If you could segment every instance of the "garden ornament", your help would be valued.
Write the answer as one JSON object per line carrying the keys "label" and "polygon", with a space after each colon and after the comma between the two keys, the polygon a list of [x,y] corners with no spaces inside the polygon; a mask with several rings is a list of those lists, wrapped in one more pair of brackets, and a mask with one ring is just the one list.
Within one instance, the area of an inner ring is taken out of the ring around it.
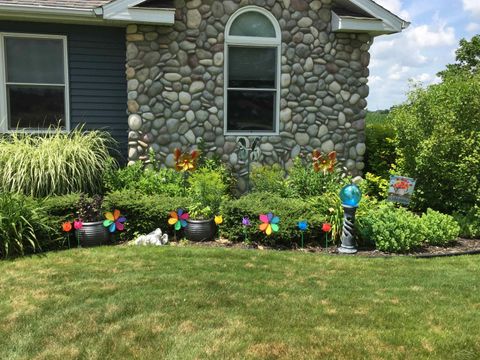
{"label": "garden ornament", "polygon": [[113,233],[118,230],[119,231],[123,231],[124,229],[124,223],[126,222],[126,218],[122,216],[120,211],[116,209],[113,213],[111,212],[106,212],[104,215],[106,219],[103,223],[104,227],[108,228],[109,232]]}
{"label": "garden ornament", "polygon": [[362,196],[361,192],[357,185],[353,184],[349,184],[342,188],[340,192],[340,197],[342,204],[344,212],[344,219],[342,232],[341,239],[341,246],[338,250],[339,253],[349,254],[353,254],[358,251],[356,247],[354,236],[354,230],[355,214]]}
{"label": "garden ornament", "polygon": [[325,156],[318,150],[314,150],[312,154],[312,159],[314,171],[317,172],[322,171],[325,176],[328,172],[333,173],[335,168],[336,160],[337,155],[335,151],[330,152],[329,154]]}
{"label": "garden ornament", "polygon": [[238,151],[237,153],[239,160],[246,162],[247,170],[247,176],[246,183],[247,187],[246,192],[249,192],[250,187],[250,183],[251,161],[258,161],[261,153],[258,145],[260,141],[261,141],[259,137],[256,137],[250,147],[250,142],[248,138],[243,136],[237,138],[237,147]]}
{"label": "garden ornament", "polygon": [[268,213],[267,215],[263,214],[260,215],[259,218],[262,223],[262,224],[259,225],[259,229],[263,232],[268,236],[272,234],[272,232],[278,232],[279,230],[279,226],[280,218],[276,216],[272,213]]}
{"label": "garden ornament", "polygon": [[301,232],[301,247],[303,250],[304,244],[304,233],[308,228],[308,222],[305,220],[298,222],[298,227]]}
{"label": "garden ornament", "polygon": [[195,150],[189,153],[187,152],[182,153],[180,149],[176,148],[174,151],[175,169],[180,172],[185,172],[194,171],[196,168],[199,155],[199,152]]}
{"label": "garden ornament", "polygon": [[185,210],[182,209],[178,209],[175,213],[175,211],[170,212],[170,217],[168,220],[168,224],[174,226],[174,237],[176,241],[176,232],[182,228],[185,228],[187,225],[187,221],[185,220],[189,219],[189,214],[183,211]]}
{"label": "garden ornament", "polygon": [[157,228],[156,230],[146,235],[142,235],[135,239],[133,243],[135,245],[144,246],[151,245],[156,246],[160,246],[164,245],[168,243],[168,234],[163,234],[160,228]]}

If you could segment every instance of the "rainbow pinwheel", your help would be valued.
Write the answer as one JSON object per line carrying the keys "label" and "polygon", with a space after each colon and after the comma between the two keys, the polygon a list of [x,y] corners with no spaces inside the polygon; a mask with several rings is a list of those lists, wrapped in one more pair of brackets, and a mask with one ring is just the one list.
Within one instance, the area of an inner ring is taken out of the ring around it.
{"label": "rainbow pinwheel", "polygon": [[126,222],[126,218],[122,216],[119,210],[114,210],[114,212],[108,212],[104,214],[104,215],[106,219],[103,223],[104,227],[108,228],[108,229],[110,233],[114,233],[116,230],[120,231],[124,230],[124,223]]}
{"label": "rainbow pinwheel", "polygon": [[263,223],[259,225],[259,229],[264,232],[265,232],[266,235],[271,235],[273,231],[274,232],[278,232],[279,228],[279,226],[280,218],[276,216],[272,213],[268,213],[267,215],[261,214],[258,219]]}
{"label": "rainbow pinwheel", "polygon": [[317,172],[322,171],[325,175],[327,172],[332,173],[333,173],[335,167],[337,155],[335,151],[330,152],[326,157],[317,150],[314,150],[312,154],[312,159],[314,171]]}
{"label": "rainbow pinwheel", "polygon": [[175,211],[170,212],[170,217],[168,221],[169,225],[173,225],[175,230],[177,231],[187,226],[187,224],[186,220],[189,218],[189,214],[183,211],[185,210],[181,209],[178,209],[176,213]]}

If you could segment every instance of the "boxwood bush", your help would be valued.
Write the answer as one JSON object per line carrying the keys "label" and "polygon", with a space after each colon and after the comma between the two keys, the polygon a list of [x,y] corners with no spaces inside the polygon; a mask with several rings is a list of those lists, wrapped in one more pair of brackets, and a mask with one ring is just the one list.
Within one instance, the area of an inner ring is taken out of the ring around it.
{"label": "boxwood bush", "polygon": [[452,216],[440,213],[429,208],[426,213],[424,213],[420,219],[425,228],[424,241],[426,244],[440,246],[445,246],[457,239],[460,233],[460,227]]}
{"label": "boxwood bush", "polygon": [[444,246],[454,241],[458,237],[460,230],[459,226],[452,216],[439,213],[430,209],[423,215],[419,216],[404,208],[398,207],[391,203],[379,203],[378,205],[365,209],[359,213],[357,224],[357,229],[362,240],[366,242],[373,242],[378,250],[387,252],[400,253],[411,251],[425,245],[431,245]]}
{"label": "boxwood bush", "polygon": [[[127,218],[126,228],[123,234],[123,239],[131,240],[139,234],[146,234],[160,227],[163,232],[168,231],[169,235],[173,235],[173,231],[172,227],[168,225],[169,212],[177,210],[179,208],[188,209],[190,202],[189,198],[181,197],[172,197],[161,195],[146,195],[135,191],[127,190],[122,191],[117,191],[109,194],[104,198],[103,207],[107,210],[119,209]],[[181,237],[181,234],[176,235]]]}
{"label": "boxwood bush", "polygon": [[[258,243],[272,244],[288,246],[300,243],[301,234],[298,228],[298,221],[307,220],[309,225],[308,229],[304,235],[305,242],[320,242],[322,245],[325,238],[321,228],[324,222],[331,221],[331,215],[328,210],[323,207],[328,203],[315,200],[306,201],[301,199],[289,198],[285,198],[275,194],[269,193],[253,193],[237,199],[227,201],[223,203],[221,211],[225,220],[221,226],[221,234],[232,241],[244,241],[244,227],[242,224],[243,217],[248,217],[253,225],[247,228],[249,240]],[[280,228],[279,232],[273,234],[268,237],[258,230],[259,223],[259,215],[271,212],[280,217]],[[323,206],[318,206],[319,203],[323,203]]]}

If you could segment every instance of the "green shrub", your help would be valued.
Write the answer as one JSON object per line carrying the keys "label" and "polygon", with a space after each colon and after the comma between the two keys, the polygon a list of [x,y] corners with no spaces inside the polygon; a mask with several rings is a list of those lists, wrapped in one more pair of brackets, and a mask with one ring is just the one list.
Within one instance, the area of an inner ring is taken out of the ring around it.
{"label": "green shrub", "polygon": [[479,207],[475,207],[464,213],[457,212],[452,215],[460,227],[460,237],[467,238],[480,238],[480,211]]}
{"label": "green shrub", "polygon": [[227,184],[224,183],[224,178],[222,172],[217,169],[201,168],[189,175],[188,182],[189,186],[188,191],[188,195],[191,200],[190,212],[192,217],[196,219],[200,218],[205,219],[211,218],[219,213],[221,203],[227,192]]}
{"label": "green shrub", "polygon": [[[318,201],[310,203],[300,199],[284,198],[277,194],[267,193],[252,193],[238,199],[228,200],[223,203],[221,211],[224,221],[220,228],[222,235],[233,241],[244,241],[244,227],[242,224],[243,217],[248,217],[252,224],[247,230],[249,240],[259,243],[273,244],[291,246],[295,243],[300,244],[301,233],[298,227],[298,221],[307,220],[308,224],[308,229],[304,234],[305,242],[318,242],[324,245],[325,237],[321,230],[322,225],[325,221],[329,221],[331,215],[326,207],[325,202]],[[267,237],[258,228],[260,223],[259,218],[259,214],[266,214],[271,212],[280,217],[279,231]],[[322,207],[316,207],[317,203],[322,203]]]}
{"label": "green shrub", "polygon": [[452,216],[439,213],[439,212],[428,209],[426,213],[422,215],[421,222],[424,227],[425,232],[424,235],[424,242],[430,245],[443,246],[447,245],[457,239],[460,232],[460,228],[458,224]]}
{"label": "green shrub", "polygon": [[326,193],[338,193],[343,186],[347,184],[348,180],[346,177],[342,176],[342,173],[337,169],[332,173],[328,172],[324,174],[323,171],[315,172],[311,163],[306,163],[300,158],[296,158],[294,161],[294,165],[290,170],[286,182],[287,187],[292,195],[298,197],[303,198],[311,196],[319,196]]}
{"label": "green shrub", "polygon": [[41,251],[43,244],[48,245],[52,239],[51,236],[56,231],[48,225],[48,217],[41,206],[40,207],[36,201],[19,194],[1,193],[0,196],[0,257],[6,257],[23,255],[29,253]]}
{"label": "green shrub", "polygon": [[393,204],[385,203],[379,206],[368,209],[363,215],[359,214],[357,224],[357,228],[362,239],[366,242],[371,241],[375,243],[377,250],[388,252],[395,252],[402,253],[420,247],[424,239],[425,229],[419,217],[403,208],[396,208]]}
{"label": "green shrub", "polygon": [[179,208],[188,209],[190,205],[190,199],[181,197],[170,197],[162,195],[147,195],[131,190],[125,190],[121,191],[116,191],[104,197],[103,207],[107,210],[119,209],[126,217],[127,221],[123,238],[129,240],[133,239],[136,235],[149,233],[159,227],[162,231],[167,232],[171,235],[173,234],[173,228],[168,225],[169,212],[177,210]]}
{"label": "green shrub", "polygon": [[286,183],[286,172],[277,164],[272,165],[252,166],[252,169],[250,177],[250,187],[253,192],[270,192],[282,196],[291,196],[292,194]]}
{"label": "green shrub", "polygon": [[50,133],[43,135],[37,135],[21,132],[0,138],[0,190],[38,197],[66,194],[76,192],[96,193],[102,191],[103,184],[102,179],[104,173],[114,164],[109,152],[114,144],[113,140],[107,132],[94,131],[84,132],[80,129],[76,129],[68,133],[58,129]]}
{"label": "green shrub", "polygon": [[389,180],[375,175],[371,173],[366,173],[363,181],[359,185],[362,192],[365,196],[369,196],[374,198],[378,200],[384,200],[388,197]]}
{"label": "green shrub", "polygon": [[386,179],[389,177],[389,172],[396,160],[395,133],[395,129],[393,123],[387,119],[381,122],[367,123],[366,128],[366,143],[365,166],[364,172],[369,172]]}
{"label": "green shrub", "polygon": [[129,190],[136,191],[143,194],[150,195],[161,194],[171,196],[181,196],[185,193],[183,175],[175,170],[166,168],[154,169],[144,168],[142,162],[138,162],[133,165],[116,170],[112,170],[105,174],[104,179],[105,189],[109,192],[121,190]]}
{"label": "green shrub", "polygon": [[455,211],[467,211],[478,203],[478,195],[480,188],[480,74],[472,76],[449,77],[440,84],[430,86],[424,89],[418,88],[412,91],[408,102],[392,111],[397,133],[398,164],[398,173],[415,178],[417,183],[413,205],[422,210],[430,208],[447,213]]}

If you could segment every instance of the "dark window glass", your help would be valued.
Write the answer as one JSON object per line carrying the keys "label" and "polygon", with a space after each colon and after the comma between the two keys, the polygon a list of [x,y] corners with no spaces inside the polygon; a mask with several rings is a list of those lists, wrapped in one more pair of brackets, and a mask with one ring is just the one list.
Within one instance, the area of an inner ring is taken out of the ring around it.
{"label": "dark window glass", "polygon": [[276,67],[276,61],[277,48],[235,47],[232,46],[228,48],[229,54],[229,88],[260,88],[275,89]]}
{"label": "dark window glass", "polygon": [[7,82],[12,83],[64,84],[64,64],[63,41],[59,39],[40,39],[11,37],[5,39],[7,78]]}
{"label": "dark window glass", "polygon": [[36,129],[47,128],[51,125],[55,126],[59,125],[64,127],[65,123],[65,116],[64,112],[65,106],[64,88],[46,87],[7,85],[9,112],[9,129],[14,130],[18,128],[31,128]]}
{"label": "dark window glass", "polygon": [[276,131],[275,126],[275,97],[276,93],[273,91],[255,91],[233,90],[229,90],[228,95],[228,120],[227,131],[245,131],[272,132]]}
{"label": "dark window glass", "polygon": [[230,31],[230,35],[240,36],[263,37],[271,37],[275,38],[276,32],[274,27],[269,19],[265,16],[257,12],[249,12],[238,16],[232,25]]}

